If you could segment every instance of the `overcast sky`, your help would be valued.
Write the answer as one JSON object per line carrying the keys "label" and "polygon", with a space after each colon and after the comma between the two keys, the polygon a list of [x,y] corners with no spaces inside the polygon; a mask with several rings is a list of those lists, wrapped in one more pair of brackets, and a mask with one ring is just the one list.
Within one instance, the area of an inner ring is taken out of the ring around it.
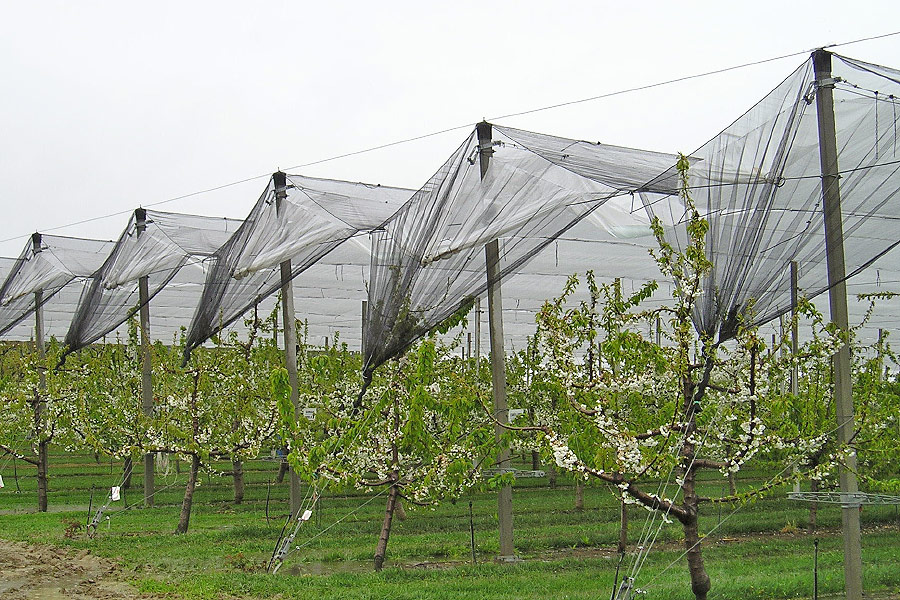
{"label": "overcast sky", "polygon": [[[291,171],[317,176],[419,188],[480,119],[557,135],[663,151],[692,151],[731,122],[791,72],[812,48],[900,30],[900,2],[793,1],[629,2],[261,2],[59,2],[0,0],[0,202],[0,256],[17,256],[31,231],[113,239],[124,229],[128,214],[58,229],[67,224],[143,206],[255,176],[457,126],[466,127],[424,140]],[[160,210],[244,217],[266,182],[265,178],[163,204]],[[792,53],[797,56],[708,77],[516,117],[495,117]],[[836,48],[837,53],[900,68],[900,35]]]}

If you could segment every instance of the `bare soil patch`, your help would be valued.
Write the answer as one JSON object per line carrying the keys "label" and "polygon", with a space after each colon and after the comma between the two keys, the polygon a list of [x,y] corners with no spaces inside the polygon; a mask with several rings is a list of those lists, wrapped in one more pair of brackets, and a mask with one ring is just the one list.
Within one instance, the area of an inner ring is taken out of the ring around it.
{"label": "bare soil patch", "polygon": [[131,585],[118,579],[117,575],[118,567],[114,562],[92,555],[87,549],[79,552],[51,546],[8,541],[0,539],[0,596],[6,600],[54,600],[58,599],[99,600],[150,598],[137,592]]}

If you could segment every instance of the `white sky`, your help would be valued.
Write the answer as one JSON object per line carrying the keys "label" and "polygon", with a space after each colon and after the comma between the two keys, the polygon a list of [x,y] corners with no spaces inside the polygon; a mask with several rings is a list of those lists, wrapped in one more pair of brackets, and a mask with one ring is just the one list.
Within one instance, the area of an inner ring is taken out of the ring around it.
{"label": "white sky", "polygon": [[[116,239],[127,221],[127,214],[62,229],[58,227],[314,161],[493,117],[899,30],[900,2],[739,2],[539,2],[257,2],[60,2],[0,0],[0,203],[0,255],[17,257],[32,231]],[[663,151],[692,151],[732,121],[790,73],[806,56],[797,56],[724,74],[494,122],[558,135]],[[303,174],[419,188],[469,132],[462,129],[425,140],[297,170]],[[164,204],[159,210],[239,217],[246,215],[266,182],[260,180]],[[833,49],[838,53],[889,66],[900,67],[900,35]]]}

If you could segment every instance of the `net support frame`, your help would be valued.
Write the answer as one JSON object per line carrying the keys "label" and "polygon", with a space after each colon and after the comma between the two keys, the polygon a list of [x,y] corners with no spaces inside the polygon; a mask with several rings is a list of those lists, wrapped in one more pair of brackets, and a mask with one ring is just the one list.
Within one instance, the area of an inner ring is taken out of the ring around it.
{"label": "net support frame", "polygon": [[[485,245],[485,254],[487,283],[492,391],[494,418],[498,421],[495,425],[495,440],[499,448],[505,430],[504,425],[508,419],[508,411],[502,305],[501,277],[499,270],[500,256],[498,239],[494,239]],[[507,562],[516,561],[513,538],[512,493],[511,485],[505,483],[498,491],[498,512],[500,547],[499,560]],[[492,126],[484,121],[476,124],[481,180],[488,174],[492,152]],[[500,448],[496,463],[500,471],[511,468],[511,453],[508,447]]]}
{"label": "net support frame", "polygon": [[[816,105],[822,185],[827,272],[828,276],[830,313],[832,321],[843,331],[849,330],[839,170],[831,66],[831,53],[820,49],[812,53],[816,86]],[[837,431],[838,443],[850,444],[854,436],[855,426],[851,376],[850,347],[845,342],[833,357],[834,373],[834,396],[838,426]],[[861,533],[859,511],[850,506],[842,506],[845,592],[848,600],[862,600],[862,582]],[[856,453],[851,451],[845,464],[839,465],[840,490],[844,494],[856,494],[858,490]]]}
{"label": "net support frame", "polygon": [[[141,335],[140,343],[141,361],[141,377],[142,411],[149,419],[154,413],[151,348],[152,342],[150,337],[149,276],[145,275],[139,278],[139,320]],[[155,453],[149,452],[143,455],[144,469],[143,477],[144,495],[144,506],[148,508],[154,506],[155,484]],[[139,238],[146,230],[146,210],[142,208],[135,209],[136,234]]]}

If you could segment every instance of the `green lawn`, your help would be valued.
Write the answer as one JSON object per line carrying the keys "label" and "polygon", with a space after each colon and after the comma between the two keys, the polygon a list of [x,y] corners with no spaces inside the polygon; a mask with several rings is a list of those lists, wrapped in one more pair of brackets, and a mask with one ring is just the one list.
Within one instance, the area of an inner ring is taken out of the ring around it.
{"label": "green lawn", "polygon": [[[141,508],[141,473],[136,473],[125,501],[112,504],[95,539],[64,535],[73,522],[84,524],[93,486],[95,506],[104,500],[108,487],[119,482],[121,465],[82,456],[57,454],[51,458],[51,513],[36,514],[34,469],[18,463],[18,493],[11,463],[2,470],[6,487],[0,491],[0,537],[87,549],[121,563],[124,575],[142,591],[191,598],[269,598],[310,594],[320,598],[605,598],[611,593],[618,560],[614,550],[618,534],[618,504],[608,489],[590,486],[585,492],[585,510],[575,511],[572,482],[562,477],[557,489],[548,489],[546,479],[521,479],[514,490],[515,538],[520,564],[502,565],[492,562],[498,550],[495,496],[487,491],[435,509],[407,507],[408,519],[395,522],[388,550],[388,568],[378,574],[371,572],[372,560],[385,500],[356,492],[325,495],[310,522],[301,529],[293,551],[276,577],[262,571],[278,537],[287,507],[287,485],[273,483],[277,465],[265,460],[246,464],[247,488],[243,505],[232,505],[230,478],[204,476],[196,495],[190,533],[172,536],[178,517],[185,473],[157,474],[156,508]],[[706,535],[704,554],[713,587],[709,598],[784,598],[812,596],[813,538],[819,537],[819,584],[821,593],[837,593],[843,590],[839,508],[821,506],[817,535],[805,533],[808,506],[787,500],[783,489],[742,508],[706,506],[701,526]],[[900,593],[900,530],[895,506],[866,507],[863,544],[866,591],[887,595]],[[637,587],[648,590],[648,598],[691,598],[678,524],[663,526],[637,578]],[[635,548],[650,513],[633,507],[629,514],[630,553],[622,564],[622,572],[631,571]],[[468,514],[471,499],[478,564],[472,565]],[[724,485],[710,475],[701,494],[721,494]],[[765,475],[753,472],[738,484],[748,486]],[[231,464],[215,465],[223,471]]]}

